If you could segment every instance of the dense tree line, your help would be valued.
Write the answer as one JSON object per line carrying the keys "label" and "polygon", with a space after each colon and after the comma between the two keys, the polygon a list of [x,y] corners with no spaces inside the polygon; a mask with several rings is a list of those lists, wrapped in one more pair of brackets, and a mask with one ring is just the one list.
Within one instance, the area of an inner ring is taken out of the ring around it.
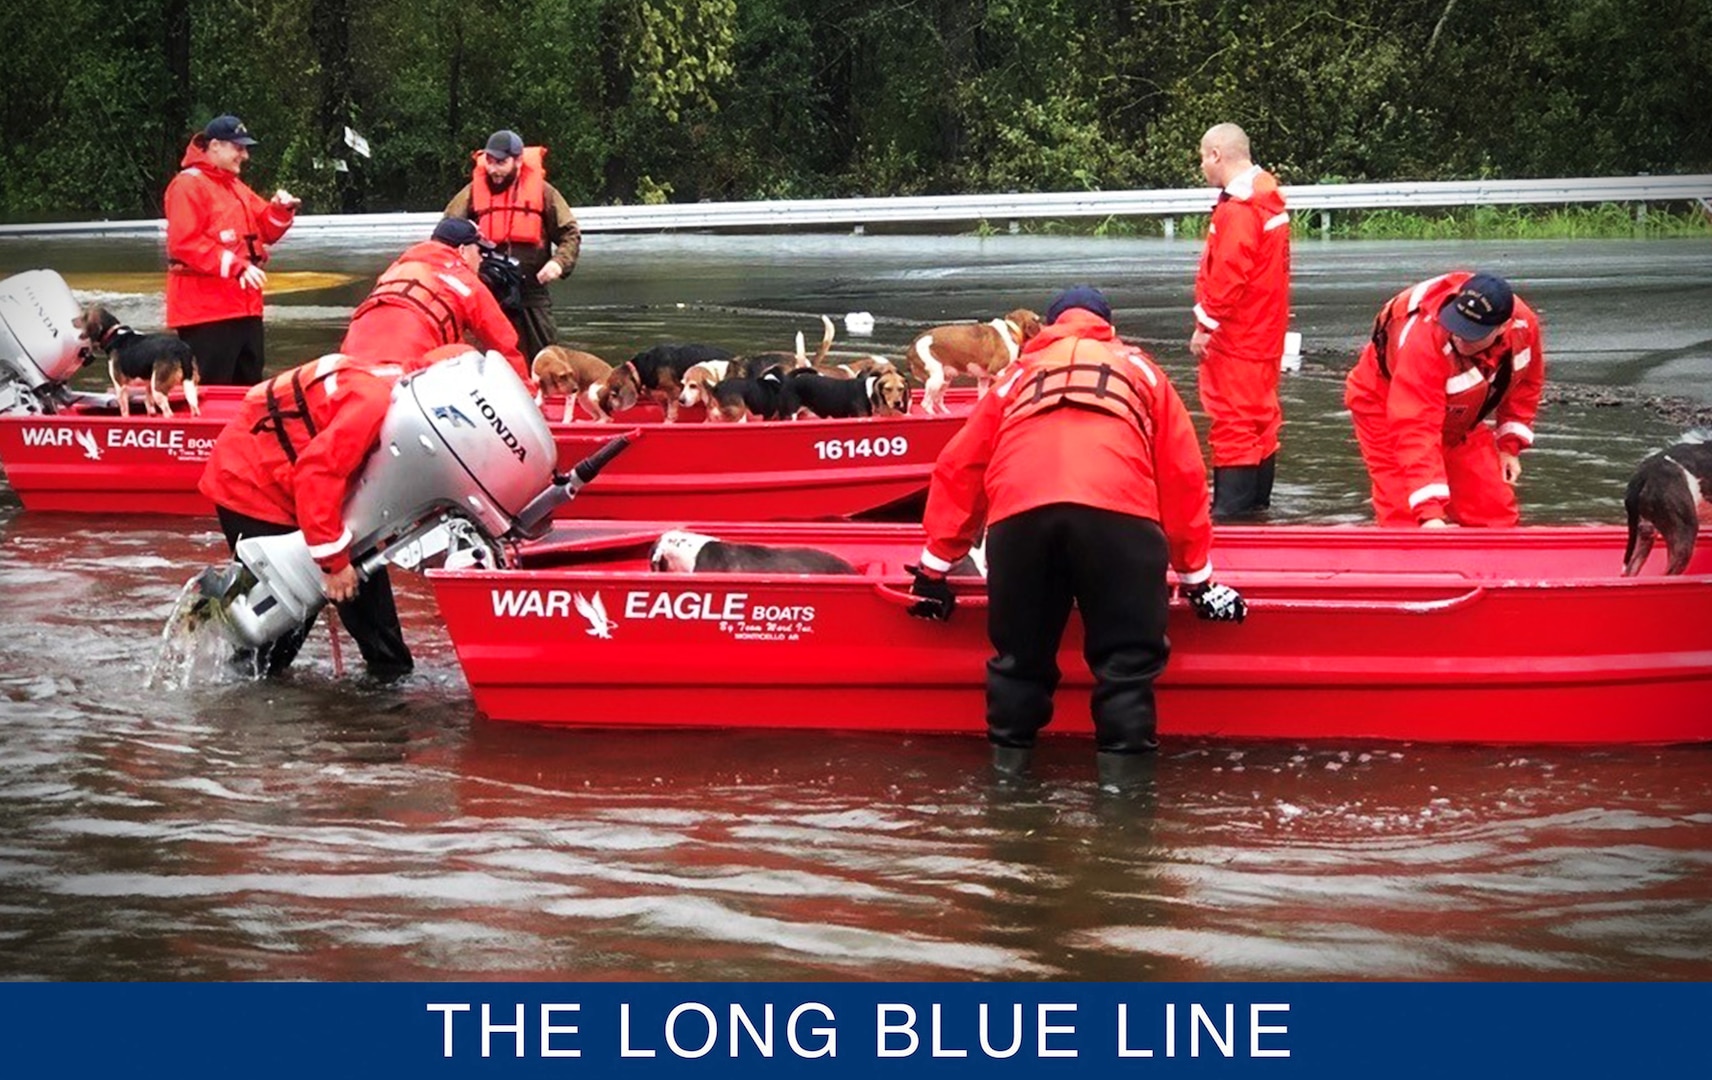
{"label": "dense tree line", "polygon": [[[153,215],[190,133],[215,112],[236,111],[262,139],[249,173],[256,186],[287,185],[315,212],[436,208],[468,176],[469,154],[494,127],[509,126],[550,147],[549,173],[573,204],[1181,186],[1199,182],[1194,145],[1209,123],[1233,119],[1249,129],[1259,159],[1287,182],[1697,172],[1712,166],[1712,127],[1699,110],[1712,96],[1712,0],[792,0],[129,0],[63,0],[49,9],[11,4],[0,17],[10,68],[0,87],[0,216]],[[342,139],[347,124],[370,140],[373,158],[355,156]]]}

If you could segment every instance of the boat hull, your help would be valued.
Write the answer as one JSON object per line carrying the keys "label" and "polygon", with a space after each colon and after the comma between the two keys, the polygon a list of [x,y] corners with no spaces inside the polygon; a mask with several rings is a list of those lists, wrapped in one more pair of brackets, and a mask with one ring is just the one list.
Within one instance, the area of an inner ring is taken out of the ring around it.
{"label": "boat hull", "polygon": [[[1170,614],[1172,659],[1158,685],[1161,734],[1242,739],[1311,739],[1566,744],[1698,742],[1712,740],[1712,561],[1706,545],[1690,576],[1618,578],[1623,532],[1613,528],[1464,531],[1446,544],[1429,535],[1358,528],[1279,527],[1220,530],[1221,577],[1245,590],[1251,616],[1242,626],[1199,622],[1180,604]],[[919,533],[905,526],[758,527],[726,530],[727,539],[815,545],[847,555],[863,572],[855,577],[654,574],[646,569],[647,528],[543,545],[532,570],[431,574],[440,608],[479,708],[491,718],[546,724],[640,727],[702,726],[978,733],[984,731],[985,597],[979,579],[960,583],[961,606],[949,625],[910,619],[903,564],[919,549]],[[1087,732],[1090,683],[1074,618],[1063,644],[1054,731]],[[606,617],[598,624],[578,609],[598,604]],[[1358,551],[1368,565],[1346,566]]]}
{"label": "boat hull", "polygon": [[[738,424],[658,423],[658,411],[637,410],[620,424],[552,424],[562,467],[575,464],[619,431],[635,428],[644,436],[603,471],[600,480],[559,511],[562,517],[677,519],[707,521],[840,519],[875,513],[924,493],[937,454],[962,425],[972,398],[955,399],[951,415]],[[166,418],[75,412],[39,417],[0,416],[0,456],[10,485],[28,510],[91,513],[210,515],[213,507],[196,489],[215,439],[242,399],[242,389],[213,387],[203,390],[203,415]]]}

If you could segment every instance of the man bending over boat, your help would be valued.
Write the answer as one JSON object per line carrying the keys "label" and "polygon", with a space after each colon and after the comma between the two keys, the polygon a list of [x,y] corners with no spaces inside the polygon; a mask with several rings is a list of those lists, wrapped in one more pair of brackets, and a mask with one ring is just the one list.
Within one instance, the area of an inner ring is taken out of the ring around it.
{"label": "man bending over boat", "polygon": [[1234,589],[1212,583],[1210,518],[1206,468],[1188,411],[1162,369],[1115,334],[1110,306],[1100,290],[1080,285],[1058,295],[1046,310],[1046,327],[1026,344],[1012,373],[979,404],[936,462],[923,520],[929,539],[914,573],[915,616],[948,619],[956,602],[944,575],[970,548],[980,524],[987,522],[988,627],[995,653],[987,666],[987,720],[995,771],[1011,777],[1026,772],[1038,734],[1052,716],[1059,647],[1073,604],[1082,612],[1086,658],[1096,683],[1091,702],[1101,786],[1127,787],[1143,779],[1157,742],[1154,681],[1167,664],[1168,566],[1176,570],[1181,590],[1202,619],[1242,621],[1247,606]]}
{"label": "man bending over boat", "polygon": [[[301,529],[323,576],[322,589],[357,644],[371,675],[380,680],[398,679],[413,670],[413,659],[404,641],[389,580],[384,568],[362,580],[351,562],[351,535],[342,514],[351,483],[377,444],[395,383],[405,374],[469,352],[469,346],[457,344],[439,347],[408,363],[378,363],[335,353],[292,369],[250,390],[236,414],[219,435],[198,487],[215,505],[221,528],[234,555],[240,538],[286,534]],[[277,675],[290,666],[312,627],[312,620],[267,646],[255,659],[262,674]]]}
{"label": "man bending over boat", "polygon": [[1503,278],[1457,271],[1420,283],[1390,299],[1377,316],[1371,337],[1346,381],[1345,400],[1371,481],[1373,506],[1379,526],[1515,526],[1520,518],[1514,487],[1521,473],[1520,454],[1534,442],[1533,427],[1543,387],[1544,354],[1539,319]]}

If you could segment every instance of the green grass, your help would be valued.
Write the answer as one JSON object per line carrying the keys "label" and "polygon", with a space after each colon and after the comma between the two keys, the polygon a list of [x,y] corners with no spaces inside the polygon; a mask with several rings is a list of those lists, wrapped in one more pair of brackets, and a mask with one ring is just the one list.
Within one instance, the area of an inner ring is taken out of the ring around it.
{"label": "green grass", "polygon": [[[1712,237],[1712,214],[1695,204],[1650,204],[1638,213],[1635,204],[1605,204],[1564,206],[1479,206],[1420,212],[1389,209],[1331,211],[1329,237],[1344,239],[1422,240],[1525,239],[1611,239]],[[1138,217],[1101,219],[1029,220],[1018,223],[1022,232],[1040,235],[1082,235],[1127,237],[1163,237],[1163,219]],[[1320,211],[1298,211],[1293,214],[1292,232],[1298,239],[1322,236]],[[1177,237],[1189,239],[1204,238],[1208,215],[1188,215],[1174,219]],[[1002,230],[984,222],[976,229],[977,235],[993,235]]]}

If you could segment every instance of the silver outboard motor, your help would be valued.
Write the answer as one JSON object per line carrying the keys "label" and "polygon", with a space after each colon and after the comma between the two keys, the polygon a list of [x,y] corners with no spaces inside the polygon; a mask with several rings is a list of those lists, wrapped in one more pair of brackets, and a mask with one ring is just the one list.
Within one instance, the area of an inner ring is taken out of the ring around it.
{"label": "silver outboard motor", "polygon": [[58,273],[47,268],[12,275],[0,282],[0,413],[21,412],[36,414],[51,412],[70,399],[63,387],[88,360],[88,342],[82,339],[75,323],[81,310],[70,288]]}
{"label": "silver outboard motor", "polygon": [[[413,569],[425,551],[452,550],[470,563],[498,564],[504,555],[498,543],[540,535],[552,513],[630,442],[629,434],[615,439],[565,477],[556,475],[556,446],[546,422],[520,378],[498,354],[470,352],[399,380],[377,445],[352,486],[344,511],[354,565],[364,579],[389,562]],[[207,570],[200,579],[202,598],[222,606],[233,637],[241,644],[259,648],[312,618],[326,602],[322,589],[323,575],[300,531],[276,536],[246,538],[237,544],[235,563]]]}

